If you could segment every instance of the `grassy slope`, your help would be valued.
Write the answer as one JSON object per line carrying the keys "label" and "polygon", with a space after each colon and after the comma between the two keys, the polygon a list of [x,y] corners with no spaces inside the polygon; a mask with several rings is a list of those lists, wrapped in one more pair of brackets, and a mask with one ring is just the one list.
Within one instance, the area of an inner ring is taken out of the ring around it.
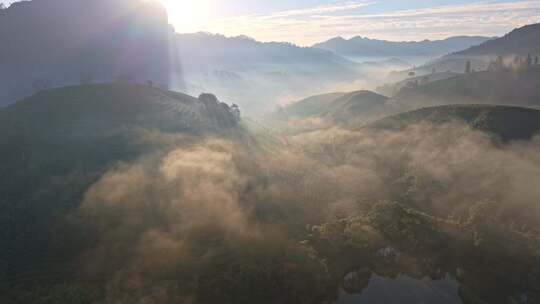
{"label": "grassy slope", "polygon": [[330,107],[323,114],[331,117],[336,121],[344,121],[360,117],[367,117],[383,112],[385,103],[389,99],[386,97],[370,91],[366,91],[362,90],[346,94],[346,95],[333,101]]}
{"label": "grassy slope", "polygon": [[295,117],[300,118],[319,117],[328,118],[336,122],[346,122],[352,119],[364,119],[369,118],[375,115],[380,115],[384,110],[385,102],[389,99],[374,92],[363,90],[346,93],[332,93],[314,96],[299,101],[285,108],[278,115],[285,118]]}
{"label": "grassy slope", "polygon": [[434,107],[424,108],[410,112],[408,112],[385,118],[367,126],[367,128],[381,129],[400,130],[414,123],[425,122],[439,124],[456,120],[464,121],[473,128],[492,133],[504,140],[530,139],[536,133],[540,130],[540,111],[532,109],[526,108],[506,106],[484,105],[445,105]]}
{"label": "grassy slope", "polygon": [[399,93],[394,99],[395,101],[410,105],[427,106],[441,104],[478,103],[500,104],[526,106],[540,106],[540,68],[532,68],[525,71],[514,71],[510,70],[494,72],[480,72],[468,75],[463,75],[422,85],[414,89],[406,89]]}
{"label": "grassy slope", "polygon": [[338,98],[342,97],[345,93],[329,93],[327,94],[317,95],[306,98],[296,102],[284,108],[282,112],[284,116],[289,117],[303,117],[316,116],[323,112],[332,102]]}

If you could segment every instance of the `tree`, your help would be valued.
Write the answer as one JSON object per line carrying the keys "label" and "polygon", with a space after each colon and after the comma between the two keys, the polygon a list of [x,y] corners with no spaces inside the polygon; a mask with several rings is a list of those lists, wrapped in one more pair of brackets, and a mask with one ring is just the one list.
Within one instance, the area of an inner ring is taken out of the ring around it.
{"label": "tree", "polygon": [[232,104],[231,108],[231,112],[235,118],[238,123],[241,119],[241,113],[238,105],[236,104]]}
{"label": "tree", "polygon": [[83,84],[87,84],[92,83],[95,79],[95,77],[93,73],[88,71],[85,71],[80,74],[80,83]]}
{"label": "tree", "polygon": [[116,82],[121,83],[127,84],[130,83],[134,83],[134,81],[132,77],[128,75],[122,74],[117,77]]}
{"label": "tree", "polygon": [[37,79],[32,82],[32,87],[34,91],[35,92],[39,92],[48,89],[49,85],[47,80],[45,79]]}
{"label": "tree", "polygon": [[491,72],[495,70],[495,63],[494,61],[490,61],[488,67],[487,66],[487,71],[490,71]]}
{"label": "tree", "polygon": [[538,56],[536,56],[534,61],[534,65],[538,65],[539,63],[539,61]]}
{"label": "tree", "polygon": [[153,81],[149,80],[148,79],[147,84],[149,87],[153,87],[154,85]]}
{"label": "tree", "polygon": [[527,57],[526,63],[526,67],[529,68],[532,66],[533,62],[533,60],[531,54],[528,54]]}
{"label": "tree", "polygon": [[406,85],[407,88],[410,89],[414,89],[418,87],[419,85],[419,83],[417,79],[415,80],[409,80]]}
{"label": "tree", "polygon": [[496,70],[500,70],[504,69],[504,61],[502,56],[498,56],[496,60],[495,67],[496,65]]}
{"label": "tree", "polygon": [[467,74],[471,74],[471,61],[467,61],[466,66],[465,73]]}

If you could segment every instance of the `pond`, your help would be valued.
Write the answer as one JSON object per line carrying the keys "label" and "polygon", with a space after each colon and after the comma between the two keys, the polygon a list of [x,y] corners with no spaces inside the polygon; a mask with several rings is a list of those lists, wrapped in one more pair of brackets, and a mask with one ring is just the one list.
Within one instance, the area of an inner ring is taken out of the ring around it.
{"label": "pond", "polygon": [[443,304],[462,304],[459,294],[459,284],[454,278],[449,275],[441,279],[433,280],[428,278],[422,279],[417,279],[404,275],[399,275],[395,278],[387,278],[366,270],[361,270],[350,273],[346,276],[336,304],[369,304],[373,303],[394,304],[428,304],[432,303]]}

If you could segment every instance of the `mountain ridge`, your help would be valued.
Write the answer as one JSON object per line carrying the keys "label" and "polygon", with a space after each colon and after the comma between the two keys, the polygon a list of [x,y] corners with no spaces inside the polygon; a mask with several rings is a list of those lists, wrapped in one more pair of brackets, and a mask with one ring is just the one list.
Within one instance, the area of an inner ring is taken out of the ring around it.
{"label": "mountain ridge", "polygon": [[272,107],[276,100],[282,99],[292,95],[296,95],[303,90],[308,96],[314,87],[331,86],[335,83],[353,81],[358,78],[357,64],[329,51],[306,47],[300,47],[290,43],[276,42],[260,42],[244,36],[228,37],[220,34],[200,33],[190,34],[176,34],[176,41],[187,85],[186,92],[196,94],[202,91],[209,91],[240,104],[248,113],[262,112]]}
{"label": "mountain ridge", "polygon": [[479,45],[468,48],[468,49],[453,53],[447,57],[474,56],[485,56],[489,55],[494,56],[501,56],[516,55],[525,56],[528,54],[540,55],[540,23],[524,25],[523,27],[516,28],[502,37],[487,41]]}
{"label": "mountain ridge", "polygon": [[510,62],[516,60],[516,57],[526,58],[530,54],[533,58],[540,55],[540,23],[522,26],[514,29],[503,36],[486,41],[478,45],[445,55],[437,59],[424,64],[416,68],[394,73],[393,77],[401,80],[405,79],[407,74],[411,72],[421,75],[429,75],[433,69],[439,72],[444,71],[464,73],[467,62],[471,62],[471,69],[478,71],[485,71],[489,66],[490,62],[495,60],[498,56],[502,57],[504,61]]}
{"label": "mountain ridge", "polygon": [[313,47],[330,50],[338,54],[361,57],[400,56],[433,56],[442,55],[467,48],[473,45],[479,44],[493,38],[480,36],[455,36],[440,40],[404,41],[393,41],[373,39],[356,36],[349,39],[345,39],[341,37],[336,37],[326,41],[313,45]]}

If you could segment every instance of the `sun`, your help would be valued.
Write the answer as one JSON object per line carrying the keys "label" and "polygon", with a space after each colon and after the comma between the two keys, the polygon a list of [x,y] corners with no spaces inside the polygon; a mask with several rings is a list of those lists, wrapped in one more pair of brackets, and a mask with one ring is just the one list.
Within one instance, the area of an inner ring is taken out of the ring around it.
{"label": "sun", "polygon": [[167,9],[169,17],[169,22],[174,25],[175,29],[180,32],[193,32],[200,31],[209,17],[210,13],[210,0],[159,0]]}

